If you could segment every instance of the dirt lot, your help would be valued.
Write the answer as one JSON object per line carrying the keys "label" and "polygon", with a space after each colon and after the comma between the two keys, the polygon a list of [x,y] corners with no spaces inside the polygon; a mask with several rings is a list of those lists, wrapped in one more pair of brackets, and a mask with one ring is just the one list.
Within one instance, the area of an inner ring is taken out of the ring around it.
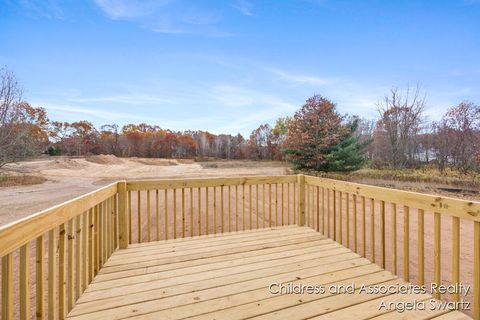
{"label": "dirt lot", "polygon": [[47,182],[36,185],[0,188],[0,225],[5,224],[98,188],[113,181],[121,179],[143,179],[207,177],[257,175],[279,175],[287,173],[288,169],[284,164],[277,162],[229,161],[217,161],[196,163],[191,160],[130,158],[126,159],[100,155],[87,158],[47,157],[35,160],[6,165],[3,170],[12,172],[38,175],[47,178]]}

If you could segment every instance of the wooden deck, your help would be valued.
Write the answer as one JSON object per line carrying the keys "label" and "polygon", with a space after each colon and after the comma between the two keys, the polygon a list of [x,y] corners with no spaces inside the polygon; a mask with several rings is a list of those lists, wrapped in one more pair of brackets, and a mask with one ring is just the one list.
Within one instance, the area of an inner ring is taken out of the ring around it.
{"label": "wooden deck", "polygon": [[402,313],[378,309],[381,301],[389,302],[424,301],[431,299],[431,295],[421,294],[416,295],[396,294],[389,295],[352,293],[344,294],[292,294],[274,295],[269,290],[269,285],[275,282],[318,285],[365,284],[394,284],[400,281],[397,277],[333,241],[306,227],[290,226],[163,241],[132,245],[113,254],[80,298],[68,316],[71,320],[90,319],[247,319],[368,319],[376,317],[383,319],[470,319],[460,312],[433,311],[406,311]]}

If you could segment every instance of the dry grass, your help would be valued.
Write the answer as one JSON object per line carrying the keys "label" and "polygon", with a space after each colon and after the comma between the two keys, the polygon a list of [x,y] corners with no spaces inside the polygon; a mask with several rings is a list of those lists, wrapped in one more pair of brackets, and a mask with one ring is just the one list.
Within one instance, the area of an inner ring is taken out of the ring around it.
{"label": "dry grass", "polygon": [[350,181],[356,181],[364,179],[371,179],[397,181],[403,182],[426,183],[431,183],[462,188],[480,188],[480,174],[472,172],[465,174],[458,171],[450,170],[443,173],[434,168],[410,169],[401,169],[397,170],[385,169],[376,169],[367,168],[349,173],[338,172],[322,173],[313,173],[313,174],[329,178]]}
{"label": "dry grass", "polygon": [[44,183],[47,179],[43,177],[34,175],[20,174],[0,173],[0,187],[7,187],[20,186],[40,184]]}

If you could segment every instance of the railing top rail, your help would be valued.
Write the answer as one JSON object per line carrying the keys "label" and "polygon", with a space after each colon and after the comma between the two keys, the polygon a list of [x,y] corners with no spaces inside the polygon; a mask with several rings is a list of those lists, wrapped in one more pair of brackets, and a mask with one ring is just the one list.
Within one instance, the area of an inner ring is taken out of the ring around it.
{"label": "railing top rail", "polygon": [[436,212],[469,220],[480,221],[480,202],[441,196],[381,187],[336,180],[311,176],[305,176],[305,180],[307,184],[323,187],[356,195],[406,206],[423,210]]}
{"label": "railing top rail", "polygon": [[239,185],[267,184],[284,183],[294,183],[298,180],[296,175],[280,175],[276,176],[257,176],[218,178],[200,178],[178,179],[147,180],[133,180],[127,181],[127,191],[142,190],[167,189],[179,188],[200,187],[230,186]]}
{"label": "railing top rail", "polygon": [[108,185],[55,206],[41,211],[0,227],[0,257],[5,255],[11,252],[41,235],[69,220],[86,211],[117,193],[117,181]]}

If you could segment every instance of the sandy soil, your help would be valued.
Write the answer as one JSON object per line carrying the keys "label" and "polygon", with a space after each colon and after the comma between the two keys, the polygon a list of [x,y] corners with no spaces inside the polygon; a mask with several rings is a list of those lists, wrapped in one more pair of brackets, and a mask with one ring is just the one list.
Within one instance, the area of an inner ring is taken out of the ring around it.
{"label": "sandy soil", "polygon": [[191,160],[159,159],[149,159],[135,158],[121,159],[110,156],[96,156],[87,158],[70,158],[66,157],[46,158],[6,165],[4,170],[44,176],[48,181],[40,185],[0,188],[0,225],[8,223],[59,203],[96,189],[113,181],[121,179],[144,179],[205,177],[259,175],[279,175],[287,173],[288,169],[284,164],[277,162],[229,161],[221,161],[198,163]]}

